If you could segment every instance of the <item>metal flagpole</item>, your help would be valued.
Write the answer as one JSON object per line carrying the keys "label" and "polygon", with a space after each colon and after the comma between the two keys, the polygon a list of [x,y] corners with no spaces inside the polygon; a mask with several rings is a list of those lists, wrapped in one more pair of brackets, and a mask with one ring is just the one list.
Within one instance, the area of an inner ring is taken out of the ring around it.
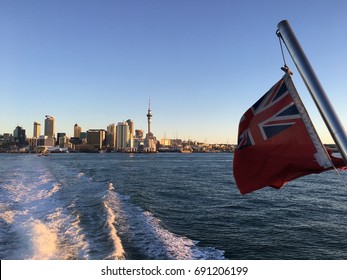
{"label": "metal flagpole", "polygon": [[347,138],[345,130],[340,121],[326,94],[313,69],[287,20],[283,20],[278,25],[278,32],[285,44],[296,66],[314,101],[330,133],[341,153],[342,157],[347,165]]}

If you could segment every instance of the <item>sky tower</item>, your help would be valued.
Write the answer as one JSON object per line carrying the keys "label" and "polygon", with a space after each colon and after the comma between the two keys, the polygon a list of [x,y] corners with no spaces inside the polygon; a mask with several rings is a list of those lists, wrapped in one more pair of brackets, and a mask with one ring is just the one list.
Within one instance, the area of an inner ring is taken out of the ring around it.
{"label": "sky tower", "polygon": [[151,132],[151,123],[152,115],[150,107],[150,98],[149,101],[149,106],[147,115],[148,121],[148,134],[152,133]]}

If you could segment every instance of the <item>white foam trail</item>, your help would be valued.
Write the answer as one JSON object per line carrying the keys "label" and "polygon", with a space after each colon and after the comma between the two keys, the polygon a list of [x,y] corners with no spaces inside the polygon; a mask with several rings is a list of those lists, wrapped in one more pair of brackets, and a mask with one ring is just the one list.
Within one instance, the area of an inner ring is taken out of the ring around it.
{"label": "white foam trail", "polygon": [[15,212],[13,211],[6,210],[8,211],[5,211],[1,213],[0,214],[0,219],[2,219],[8,224],[12,224],[14,220],[15,214]]}
{"label": "white foam trail", "polygon": [[108,216],[107,223],[108,226],[110,231],[110,238],[112,239],[115,249],[115,250],[112,256],[113,257],[118,260],[120,259],[124,259],[124,249],[121,240],[117,234],[117,231],[114,225],[116,218],[111,208],[104,202],[104,207],[106,208]]}
{"label": "white foam trail", "polygon": [[122,215],[122,219],[119,221],[120,225],[119,231],[124,235],[128,236],[129,240],[141,251],[151,259],[172,259],[183,260],[206,259],[224,259],[224,251],[211,247],[206,247],[198,246],[198,242],[177,234],[171,232],[163,227],[160,220],[154,216],[150,211],[144,211],[139,207],[132,204],[127,196],[123,196],[117,193],[113,192],[114,196],[112,199],[115,210]]}
{"label": "white foam trail", "polygon": [[59,244],[59,252],[56,256],[60,259],[88,259],[89,255],[89,248],[88,244],[85,239],[85,235],[82,233],[82,229],[80,226],[80,219],[78,214],[71,215],[67,216],[64,212],[64,208],[57,208],[53,213],[47,216],[47,220],[49,221],[49,225],[57,232]]}
{"label": "white foam trail", "polygon": [[57,248],[57,244],[58,238],[57,233],[52,230],[46,225],[37,220],[32,223],[32,238],[33,254],[32,259],[37,260],[41,260],[56,259]]}
{"label": "white foam trail", "polygon": [[[10,255],[15,259],[88,259],[89,247],[80,225],[80,220],[77,212],[70,213],[69,209],[65,207],[59,199],[55,199],[54,195],[60,191],[62,187],[56,180],[46,167],[39,159],[27,157],[21,168],[10,173],[6,182],[0,187],[5,191],[8,203],[0,205],[0,218],[10,225],[13,232],[16,246]],[[70,209],[74,209],[73,205]]]}
{"label": "white foam trail", "polygon": [[44,199],[48,198],[54,194],[54,193],[58,192],[60,188],[60,184],[59,183],[55,183],[51,189],[44,189],[39,191],[37,197],[39,199]]}
{"label": "white foam trail", "polygon": [[214,248],[208,247],[201,247],[197,246],[198,242],[192,240],[186,237],[175,234],[169,231],[161,226],[161,221],[153,216],[151,212],[146,211],[143,214],[148,224],[153,230],[157,239],[164,247],[166,252],[167,258],[172,259],[184,260],[201,259],[224,259],[224,251],[218,250]]}
{"label": "white foam trail", "polygon": [[[123,246],[121,240],[118,235],[116,229],[114,225],[116,221],[116,216],[114,212],[109,205],[105,202],[104,201],[104,206],[107,211],[107,225],[110,231],[110,238],[112,239],[114,246],[115,251],[114,252],[111,257],[112,258],[119,259],[123,259],[125,258],[125,254]],[[114,188],[112,183],[109,183],[108,186],[109,191],[108,195],[112,198]]]}
{"label": "white foam trail", "polygon": [[108,184],[108,188],[111,192],[112,191],[115,189],[112,182],[109,182]]}

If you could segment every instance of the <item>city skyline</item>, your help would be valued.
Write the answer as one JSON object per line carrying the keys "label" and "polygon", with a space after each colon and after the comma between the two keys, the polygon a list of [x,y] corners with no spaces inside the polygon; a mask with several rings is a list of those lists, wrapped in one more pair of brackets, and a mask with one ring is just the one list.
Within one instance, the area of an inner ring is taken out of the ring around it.
{"label": "city skyline", "polygon": [[[37,120],[33,122],[33,126],[32,132],[27,128],[19,124],[11,131],[0,131],[0,135],[5,134],[10,134],[15,135],[14,131],[19,127],[25,130],[27,138],[35,138],[37,139],[41,136],[46,136],[49,138],[54,138],[57,134],[62,133],[69,137],[79,138],[81,133],[82,132],[86,132],[89,130],[103,130],[108,131],[111,126],[119,126],[124,124],[129,125],[130,135],[134,136],[135,127],[132,119],[131,118],[126,121],[116,121],[110,124],[99,127],[82,127],[77,121],[73,126],[70,132],[56,130],[56,118],[53,116],[45,115],[43,130],[42,132],[41,127],[41,122],[37,121]],[[141,130],[143,133],[147,130],[147,134],[153,137],[154,135],[151,130],[152,128],[152,118],[153,116],[150,103],[151,102],[149,99],[149,104],[146,116],[147,118],[147,128],[140,128],[136,127],[137,130]],[[177,138],[177,131],[173,137],[168,137],[173,139]],[[160,138],[166,138],[166,133]],[[191,139],[182,139],[185,140],[193,140]]]}
{"label": "city skyline", "polygon": [[[275,82],[281,78],[283,62],[276,32],[277,24],[284,19],[288,19],[305,51],[343,124],[347,124],[347,115],[344,105],[347,101],[343,85],[347,70],[344,66],[347,59],[345,48],[347,37],[345,29],[347,19],[344,13],[347,8],[347,2],[339,0],[332,3],[323,1],[297,1],[285,2],[220,0],[212,2],[203,0],[181,1],[105,1],[101,2],[76,0],[68,1],[0,1],[0,89],[1,98],[0,133],[12,133],[17,124],[25,128],[30,136],[33,132],[32,122],[37,121],[43,124],[43,116],[50,113],[57,121],[56,131],[73,135],[73,126],[76,122],[83,128],[106,128],[107,125],[132,118],[139,128],[145,130],[147,125],[145,105],[150,97],[155,114],[153,118],[153,133],[158,137],[189,139],[211,143],[236,143],[239,120],[245,111]],[[332,143],[331,138],[289,55],[285,52],[286,62],[294,73],[293,80],[319,134],[324,143]]]}

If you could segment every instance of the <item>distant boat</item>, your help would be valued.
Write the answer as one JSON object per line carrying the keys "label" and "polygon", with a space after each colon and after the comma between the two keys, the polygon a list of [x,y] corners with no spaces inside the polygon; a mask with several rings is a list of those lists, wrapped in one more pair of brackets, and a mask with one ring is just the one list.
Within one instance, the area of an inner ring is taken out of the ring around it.
{"label": "distant boat", "polygon": [[39,155],[40,156],[47,156],[51,153],[47,150],[42,151]]}
{"label": "distant boat", "polygon": [[181,149],[180,150],[181,153],[192,153],[193,149],[192,150],[191,146],[188,145],[186,146]]}

